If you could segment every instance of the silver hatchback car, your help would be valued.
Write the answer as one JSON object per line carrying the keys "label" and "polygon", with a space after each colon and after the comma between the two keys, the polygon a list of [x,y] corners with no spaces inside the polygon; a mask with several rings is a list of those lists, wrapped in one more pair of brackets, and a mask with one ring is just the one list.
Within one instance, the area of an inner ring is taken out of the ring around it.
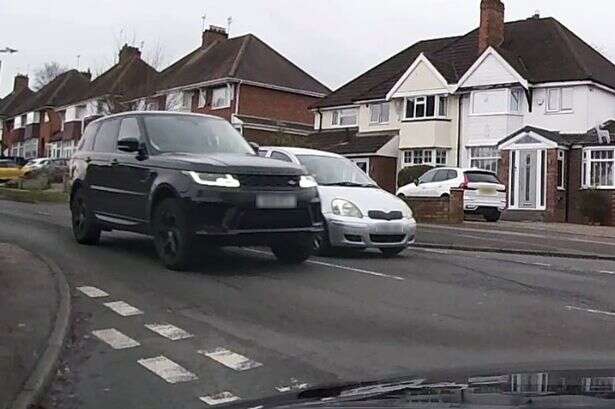
{"label": "silver hatchback car", "polygon": [[333,153],[309,149],[285,147],[259,147],[259,155],[303,165],[316,179],[321,200],[322,213],[326,222],[326,231],[320,236],[316,238],[314,243],[317,253],[325,255],[335,248],[354,248],[358,249],[377,248],[386,256],[393,256],[398,254],[415,241],[416,225],[411,209],[404,201],[382,189],[358,167],[345,157]]}

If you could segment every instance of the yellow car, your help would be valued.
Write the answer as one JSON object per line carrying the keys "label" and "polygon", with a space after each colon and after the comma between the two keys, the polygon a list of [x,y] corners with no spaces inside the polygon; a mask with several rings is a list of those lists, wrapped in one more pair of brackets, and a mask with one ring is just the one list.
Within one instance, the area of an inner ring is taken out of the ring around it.
{"label": "yellow car", "polygon": [[23,176],[24,173],[20,167],[12,160],[0,159],[0,183],[4,183],[11,180],[17,179]]}

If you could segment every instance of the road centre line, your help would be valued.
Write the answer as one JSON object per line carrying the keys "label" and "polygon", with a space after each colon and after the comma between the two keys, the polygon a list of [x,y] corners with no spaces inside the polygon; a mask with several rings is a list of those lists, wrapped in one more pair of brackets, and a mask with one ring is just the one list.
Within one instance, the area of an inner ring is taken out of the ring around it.
{"label": "road centre line", "polygon": [[161,355],[161,356],[137,360],[138,363],[167,382],[172,384],[191,381],[199,379],[196,375],[190,372],[171,360]]}
{"label": "road centre line", "polygon": [[174,341],[193,337],[193,335],[182,329],[173,325],[169,324],[163,324],[156,323],[152,324],[145,324],[145,327],[158,334],[166,338]]}
{"label": "road centre line", "polygon": [[197,352],[202,355],[206,356],[228,367],[237,371],[244,371],[262,366],[262,364],[237,353],[231,351],[220,347],[212,351],[198,350]]}
{"label": "road centre line", "polygon": [[199,397],[199,399],[209,405],[217,405],[236,401],[242,399],[225,390],[224,392],[206,396]]}
{"label": "road centre line", "polygon": [[91,333],[96,337],[110,346],[114,349],[125,349],[139,346],[141,344],[139,342],[127,336],[114,328],[109,329],[95,330]]}
{"label": "road centre line", "polygon": [[106,297],[110,295],[106,292],[96,287],[90,286],[82,286],[80,287],[76,287],[77,289],[78,290],[87,296],[91,298],[95,298]]}
{"label": "road centre line", "polygon": [[572,306],[566,306],[565,308],[570,311],[572,310],[585,312],[595,314],[600,314],[610,316],[615,316],[615,312],[604,311],[595,309],[584,308]]}
{"label": "road centre line", "polygon": [[[364,274],[401,281],[405,281],[405,278],[397,276],[385,274],[367,270],[360,269],[347,266],[329,263],[313,260],[308,260],[305,262],[312,264],[341,269],[359,273]],[[272,255],[272,253],[264,251],[253,249],[247,248],[242,249],[248,251],[261,254]]]}
{"label": "road centre line", "polygon": [[129,316],[140,315],[144,312],[140,310],[123,301],[116,301],[114,302],[104,303],[104,305],[112,310],[122,316]]}

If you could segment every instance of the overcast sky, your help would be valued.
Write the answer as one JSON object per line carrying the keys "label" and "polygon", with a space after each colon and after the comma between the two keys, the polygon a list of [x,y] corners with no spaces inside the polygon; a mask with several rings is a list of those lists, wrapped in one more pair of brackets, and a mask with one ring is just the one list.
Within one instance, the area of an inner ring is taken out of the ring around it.
{"label": "overcast sky", "polygon": [[[48,61],[56,61],[70,68],[76,67],[79,54],[79,68],[99,73],[113,64],[118,43],[129,41],[138,46],[143,43],[145,57],[151,57],[156,49],[163,50],[163,68],[200,45],[201,16],[206,13],[208,24],[225,26],[227,17],[232,16],[231,36],[253,33],[333,90],[388,57],[421,39],[463,34],[478,26],[480,0],[175,0],[0,0],[0,49],[9,46],[20,51],[14,55],[1,54],[0,97],[11,91],[14,76],[17,72],[30,74],[31,79],[36,68]],[[613,27],[615,8],[613,0],[505,0],[507,21],[527,18],[539,9],[541,15],[555,17],[611,59],[615,58],[615,38]]]}

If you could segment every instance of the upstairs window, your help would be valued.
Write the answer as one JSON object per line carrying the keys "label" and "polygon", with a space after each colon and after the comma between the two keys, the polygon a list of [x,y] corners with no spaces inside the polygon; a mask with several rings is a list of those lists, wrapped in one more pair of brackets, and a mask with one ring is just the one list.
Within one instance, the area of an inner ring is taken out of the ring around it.
{"label": "upstairs window", "polygon": [[15,117],[14,122],[13,129],[18,129],[24,126],[21,121],[21,117],[20,116],[16,116],[18,117]]}
{"label": "upstairs window", "polygon": [[547,112],[553,113],[562,112],[573,112],[573,88],[551,88],[547,89],[546,102],[546,108]]}
{"label": "upstairs window", "polygon": [[377,104],[370,104],[370,124],[385,124],[389,122],[390,107],[389,103],[381,103]]}
{"label": "upstairs window", "polygon": [[192,107],[192,103],[193,91],[183,91],[181,95],[181,109],[186,111],[190,111]]}
{"label": "upstairs window", "polygon": [[407,98],[405,104],[405,119],[443,118],[447,117],[447,96],[432,95],[430,96],[422,96],[411,98]]}
{"label": "upstairs window", "polygon": [[521,110],[522,101],[523,93],[521,89],[512,89],[510,95],[510,112],[515,113],[519,113]]}
{"label": "upstairs window", "polygon": [[347,109],[341,109],[332,111],[332,126],[352,126],[357,124],[357,108],[349,108]]}
{"label": "upstairs window", "polygon": [[214,88],[212,91],[212,109],[217,109],[226,108],[230,107],[230,95],[229,88],[226,86],[218,88]]}

